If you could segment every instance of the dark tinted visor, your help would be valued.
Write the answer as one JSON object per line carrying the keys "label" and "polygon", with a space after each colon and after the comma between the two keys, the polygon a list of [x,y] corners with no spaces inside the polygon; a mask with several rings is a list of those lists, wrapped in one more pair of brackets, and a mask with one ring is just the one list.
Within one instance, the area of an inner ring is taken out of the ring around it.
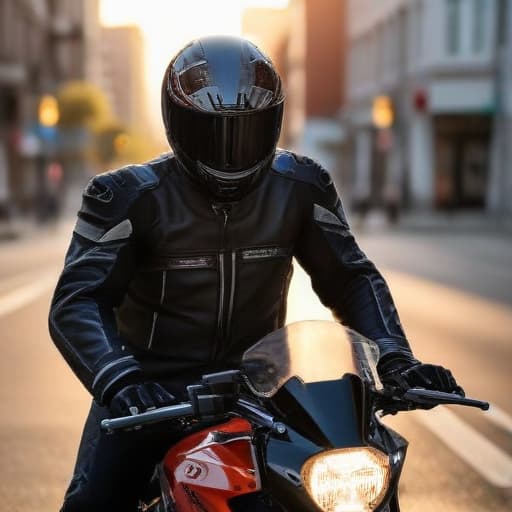
{"label": "dark tinted visor", "polygon": [[[247,80],[248,84],[243,82],[243,77],[233,72],[225,77],[221,76],[224,81],[215,81],[209,69],[208,63],[202,62],[190,67],[174,79],[178,82],[188,103],[202,110],[215,111],[261,109],[271,104],[280,93],[280,86],[276,75],[267,63],[260,61],[251,64],[251,76]],[[249,74],[245,68],[245,73]]]}
{"label": "dark tinted visor", "polygon": [[214,169],[229,172],[234,172],[250,168],[269,157],[274,151],[279,136],[283,106],[283,101],[264,109],[251,111],[215,113],[195,110],[170,102],[169,109],[168,128],[177,150],[182,152],[193,161],[199,161]]}
{"label": "dark tinted visor", "polygon": [[203,38],[195,41],[181,51],[170,64],[168,90],[180,103],[202,110],[214,112],[219,111],[261,109],[278,102],[282,95],[280,78],[267,57],[256,47],[243,39],[224,36],[216,36]]}

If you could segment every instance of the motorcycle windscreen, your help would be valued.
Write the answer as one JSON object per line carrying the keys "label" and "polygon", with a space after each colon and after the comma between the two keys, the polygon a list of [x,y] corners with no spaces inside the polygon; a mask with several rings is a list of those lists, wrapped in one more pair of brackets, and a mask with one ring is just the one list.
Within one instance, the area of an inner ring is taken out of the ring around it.
{"label": "motorcycle windscreen", "polygon": [[325,321],[303,321],[290,324],[266,336],[244,353],[241,366],[243,374],[252,392],[261,397],[272,397],[291,377],[298,377],[304,384],[337,380],[349,373],[358,376],[373,389],[381,389],[382,385],[378,376],[376,367],[379,357],[379,351],[376,344],[358,333],[335,322]]}

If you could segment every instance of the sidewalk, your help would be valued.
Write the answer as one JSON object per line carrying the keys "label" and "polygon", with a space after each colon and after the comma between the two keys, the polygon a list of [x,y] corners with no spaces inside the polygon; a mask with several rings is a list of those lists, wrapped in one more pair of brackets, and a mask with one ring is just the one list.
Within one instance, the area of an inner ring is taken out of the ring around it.
{"label": "sidewalk", "polygon": [[62,205],[60,213],[57,219],[48,221],[43,223],[38,222],[34,213],[22,216],[16,216],[8,220],[0,220],[0,245],[12,241],[37,236],[45,233],[58,231],[62,229],[66,229],[75,222],[77,213],[80,207],[83,185],[71,186],[67,192]]}
{"label": "sidewalk", "polygon": [[473,232],[495,234],[512,235],[512,218],[499,217],[483,213],[467,212],[459,212],[443,213],[439,212],[406,214],[401,218],[399,225],[400,229],[446,232],[450,232],[455,231],[468,233]]}
{"label": "sidewalk", "polygon": [[387,231],[429,233],[429,232],[442,233],[487,234],[497,236],[512,237],[512,218],[499,218],[479,212],[407,212],[401,214],[396,224],[390,224],[382,210],[377,210],[369,212],[363,222],[355,213],[349,214],[349,219],[355,231],[360,232]]}
{"label": "sidewalk", "polygon": [[4,245],[31,239],[33,240],[50,235],[69,235],[73,228],[76,218],[71,215],[67,214],[60,217],[55,221],[43,224],[38,223],[33,219],[19,219],[10,223],[0,222],[0,251]]}
{"label": "sidewalk", "polygon": [[6,241],[15,240],[20,238],[24,236],[35,228],[35,224],[33,221],[26,219],[19,219],[14,220],[6,221],[0,221],[0,243]]}

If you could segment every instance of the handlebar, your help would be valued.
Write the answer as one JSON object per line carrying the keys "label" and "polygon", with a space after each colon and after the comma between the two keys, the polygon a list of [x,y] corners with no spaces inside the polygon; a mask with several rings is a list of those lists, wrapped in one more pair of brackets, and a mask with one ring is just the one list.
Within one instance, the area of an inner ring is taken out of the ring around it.
{"label": "handlebar", "polygon": [[383,415],[390,414],[395,414],[400,411],[405,411],[420,408],[431,408],[438,405],[449,404],[465,406],[478,408],[482,410],[488,410],[490,406],[488,402],[477,400],[453,393],[449,393],[421,388],[412,388],[401,394],[397,394],[384,391],[384,393],[379,393],[380,397],[377,402],[377,409],[382,411]]}
{"label": "handlebar", "polygon": [[457,394],[418,388],[412,388],[403,394],[403,398],[408,401],[420,405],[429,405],[452,404],[478,408],[482,410],[489,410],[489,403],[482,401],[465,397]]}
{"label": "handlebar", "polygon": [[[211,419],[217,417],[222,417],[226,415],[226,411],[221,405],[222,401],[214,399],[220,397],[213,395],[203,397],[198,397],[198,401],[185,402],[181,404],[163,407],[135,415],[110,419],[105,419],[101,421],[101,428],[109,432],[124,429],[135,428],[168,420],[175,419],[195,418],[198,419]],[[239,397],[233,404],[228,413],[240,414],[258,424],[281,434],[287,429],[263,408],[247,399]]]}
{"label": "handlebar", "polygon": [[[204,385],[192,385],[187,387],[191,401],[147,411],[136,415],[110,419],[104,419],[101,423],[101,429],[111,432],[115,430],[133,428],[168,420],[188,417],[202,419],[218,417],[225,414],[229,411],[234,412],[238,411],[260,423],[278,432],[282,431],[282,424],[264,410],[259,408],[256,404],[239,397],[233,402],[234,395],[210,393],[204,394],[206,389]],[[408,410],[420,407],[428,408],[443,404],[453,404],[478,408],[484,410],[489,410],[489,403],[469,398],[456,394],[418,388],[412,388],[398,396],[385,391],[378,393],[377,409],[384,414],[394,414],[399,411]],[[237,370],[204,376],[204,381],[210,386],[217,384],[236,383],[239,374]]]}
{"label": "handlebar", "polygon": [[105,419],[101,421],[101,429],[109,431],[138,427],[139,426],[187,416],[190,416],[194,414],[194,409],[192,403],[186,403],[159,408],[135,415],[110,419]]}

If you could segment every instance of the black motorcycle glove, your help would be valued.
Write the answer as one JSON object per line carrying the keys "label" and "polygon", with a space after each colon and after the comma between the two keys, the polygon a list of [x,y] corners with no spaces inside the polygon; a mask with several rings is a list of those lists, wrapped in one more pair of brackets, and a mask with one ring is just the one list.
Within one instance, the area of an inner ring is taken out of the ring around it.
{"label": "black motorcycle glove", "polygon": [[130,384],[122,388],[113,396],[108,405],[111,412],[114,417],[118,417],[141,413],[149,409],[172,405],[177,403],[176,398],[161,385],[154,382],[138,383]]}
{"label": "black motorcycle glove", "polygon": [[464,391],[457,383],[450,370],[438,365],[429,364],[425,364],[413,358],[403,357],[387,357],[378,363],[378,372],[381,380],[384,386],[394,388],[403,393],[405,393],[408,389],[416,387],[450,393],[455,393],[464,396]]}

